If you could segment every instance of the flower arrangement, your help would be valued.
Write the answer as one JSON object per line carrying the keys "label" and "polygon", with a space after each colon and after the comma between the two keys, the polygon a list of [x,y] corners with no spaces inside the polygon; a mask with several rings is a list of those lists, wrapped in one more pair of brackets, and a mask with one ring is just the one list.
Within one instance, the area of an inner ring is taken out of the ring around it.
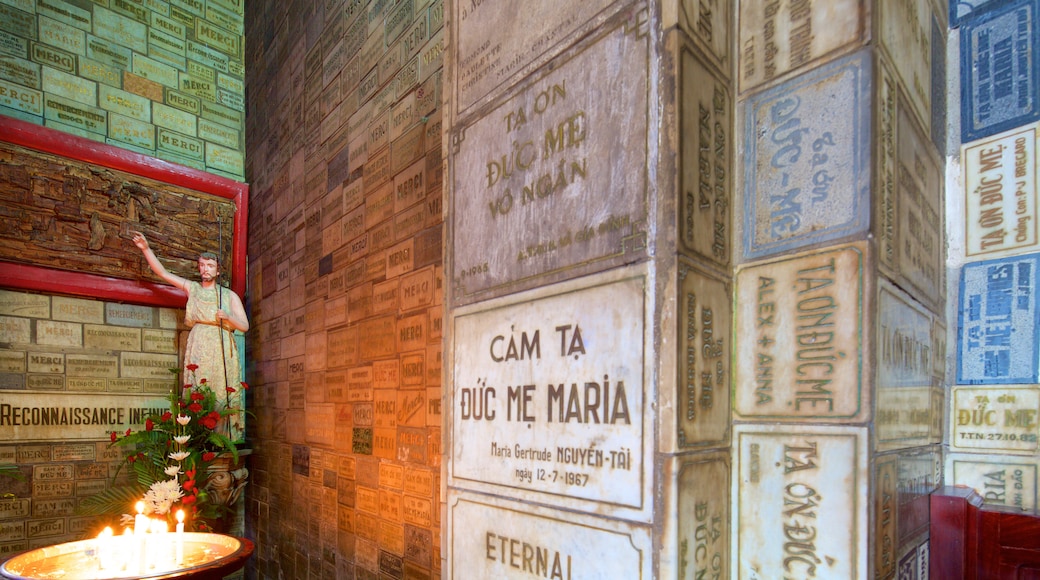
{"label": "flower arrangement", "polygon": [[[205,485],[210,467],[221,453],[228,453],[236,464],[238,460],[238,450],[225,431],[232,417],[244,411],[238,409],[218,408],[216,394],[207,386],[205,377],[196,381],[194,375],[198,365],[188,364],[188,383],[171,391],[169,410],[147,416],[143,430],[127,430],[121,435],[112,431],[110,446],[124,447],[129,451],[119,469],[127,467],[133,475],[129,484],[114,485],[80,503],[79,512],[86,515],[122,514],[122,523],[133,523],[133,516],[126,512],[143,496],[145,515],[155,514],[171,521],[177,504],[191,516],[190,523],[196,531],[210,531],[210,522],[225,517],[229,506],[207,490]],[[234,387],[226,387],[229,393],[237,391]],[[241,388],[246,390],[249,386],[242,381]]]}

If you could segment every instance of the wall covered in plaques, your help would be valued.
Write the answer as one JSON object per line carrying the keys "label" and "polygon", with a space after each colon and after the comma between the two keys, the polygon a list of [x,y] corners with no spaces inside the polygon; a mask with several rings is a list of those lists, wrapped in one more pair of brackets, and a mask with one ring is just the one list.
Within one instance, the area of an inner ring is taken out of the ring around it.
{"label": "wall covered in plaques", "polygon": [[431,578],[440,576],[441,510],[438,497],[441,451],[442,224],[441,85],[444,0],[266,1],[247,2],[248,172],[252,184],[249,264],[253,329],[249,333],[255,440],[247,518],[260,547],[254,562],[259,578]]}
{"label": "wall covered in plaques", "polygon": [[54,0],[13,0],[0,3],[0,113],[244,182],[244,116],[245,94],[243,0],[105,0],[93,2]]}
{"label": "wall covered in plaques", "polygon": [[102,301],[0,290],[0,463],[15,465],[23,479],[0,478],[0,494],[14,494],[0,501],[0,558],[29,549],[83,538],[86,533],[96,533],[95,518],[75,514],[80,501],[118,482],[112,479],[123,457],[121,449],[109,448],[110,432],[143,428],[145,415],[168,407],[168,394],[178,381],[168,369],[179,367],[178,339],[183,311]]}

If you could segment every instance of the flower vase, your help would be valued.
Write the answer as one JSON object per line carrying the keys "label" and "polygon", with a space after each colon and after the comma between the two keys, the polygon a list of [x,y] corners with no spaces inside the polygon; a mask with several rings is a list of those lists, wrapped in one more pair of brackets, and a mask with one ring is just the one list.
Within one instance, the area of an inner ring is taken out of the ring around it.
{"label": "flower vase", "polygon": [[206,476],[202,486],[210,496],[210,501],[225,506],[226,510],[223,517],[204,520],[211,531],[240,537],[244,534],[244,496],[249,474],[246,464],[246,459],[251,453],[250,449],[238,450],[237,463],[231,452],[220,453],[208,466]]}

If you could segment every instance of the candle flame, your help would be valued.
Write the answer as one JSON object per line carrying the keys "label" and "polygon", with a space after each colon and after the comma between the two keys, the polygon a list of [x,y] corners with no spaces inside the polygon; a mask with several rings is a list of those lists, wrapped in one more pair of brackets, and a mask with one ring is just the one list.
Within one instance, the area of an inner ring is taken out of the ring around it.
{"label": "candle flame", "polygon": [[138,514],[143,514],[145,506],[144,502],[142,501],[138,501],[135,506],[136,510]]}
{"label": "candle flame", "polygon": [[182,509],[177,511],[176,516],[178,523],[183,523],[185,518],[185,515],[183,510]]}

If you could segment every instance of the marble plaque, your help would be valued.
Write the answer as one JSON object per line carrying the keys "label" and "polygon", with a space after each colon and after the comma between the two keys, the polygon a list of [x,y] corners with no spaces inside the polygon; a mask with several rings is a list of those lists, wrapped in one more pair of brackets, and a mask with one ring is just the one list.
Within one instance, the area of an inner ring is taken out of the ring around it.
{"label": "marble plaque", "polygon": [[110,324],[133,327],[154,327],[154,311],[151,307],[126,304],[105,303],[106,321]]}
{"label": "marble plaque", "polygon": [[4,316],[0,316],[0,341],[11,344],[29,344],[31,339],[31,325],[29,319]]}
{"label": "marble plaque", "polygon": [[[0,315],[35,318],[46,318],[51,316],[51,297],[43,295],[25,293],[6,290],[0,290]],[[55,314],[54,319],[65,320]],[[56,300],[60,297],[52,297]]]}
{"label": "marble plaque", "polygon": [[731,255],[730,209],[732,204],[732,98],[726,84],[706,67],[694,52],[683,46],[680,50],[679,90],[677,97],[679,101],[681,132],[679,136],[681,185],[680,197],[679,238],[685,250],[724,266],[729,264]]}
{"label": "marble plaque", "polygon": [[[453,21],[457,25],[458,52],[455,61],[459,63],[454,90],[457,96],[452,99],[463,112],[507,81],[530,69],[533,64],[559,52],[570,42],[573,33],[607,10],[611,3],[604,0],[597,0],[575,4],[538,0],[521,5],[509,3],[473,3],[452,5]],[[527,22],[556,23],[554,27],[546,27],[543,34],[533,34],[524,26],[509,26],[521,19]]]}
{"label": "marble plaque", "polygon": [[165,400],[162,395],[109,395],[97,393],[79,394],[48,392],[44,398],[38,393],[4,391],[0,395],[0,441],[34,441],[107,440],[110,431],[125,429],[127,425],[138,426],[143,425],[145,416],[151,412],[163,412]]}
{"label": "marble plaque", "polygon": [[1040,26],[1037,22],[1040,0],[1026,0],[1006,4],[964,24],[960,30],[961,80],[961,120],[962,142],[966,143],[1040,119],[1040,60],[1031,57],[1037,54],[1040,37]]}
{"label": "marble plaque", "polygon": [[[869,481],[866,429],[843,427],[791,428],[776,426],[739,425],[734,427],[735,462],[732,489],[736,525],[732,555],[733,578],[747,579],[800,575],[824,578],[867,579],[868,557],[866,546],[869,502],[866,498]],[[791,551],[794,545],[802,546],[802,551]]]}
{"label": "marble plaque", "polygon": [[679,448],[700,447],[725,443],[729,435],[731,359],[732,304],[730,286],[709,275],[684,258],[680,258],[678,271],[677,330],[678,361],[676,418],[677,422],[676,440]]}
{"label": "marble plaque", "polygon": [[995,7],[999,7],[1007,3],[1003,0],[949,0],[949,13],[950,27],[954,28],[964,23],[969,22],[976,17]]}
{"label": "marble plaque", "polygon": [[1040,408],[1040,389],[1035,386],[1016,386],[984,387],[953,386],[952,391],[950,447],[953,451],[1019,453],[1035,454],[1039,448],[1037,443]]}
{"label": "marble plaque", "polygon": [[930,312],[893,285],[883,281],[879,284],[876,330],[876,394],[875,433],[879,450],[907,447],[931,443],[932,425],[938,421],[941,425],[942,407],[933,408],[933,385],[940,384],[934,374],[934,359],[937,349],[933,342],[934,317]]}
{"label": "marble plaque", "polygon": [[309,443],[318,445],[331,446],[335,445],[335,405],[331,403],[308,403],[306,407],[307,420],[305,426],[305,440]]}
{"label": "marble plaque", "polygon": [[638,270],[629,269],[573,283],[557,285],[514,296],[504,300],[456,311],[452,404],[452,448],[449,475],[452,485],[509,494],[522,500],[533,500],[580,509],[629,514],[633,517],[649,518],[648,477],[649,463],[644,460],[651,439],[645,430],[644,351],[630,346],[645,344],[644,279]]}
{"label": "marble plaque", "polygon": [[177,332],[173,330],[147,329],[142,329],[142,350],[146,352],[174,354],[178,354]]}
{"label": "marble plaque", "polygon": [[811,71],[783,84],[747,98],[744,114],[743,172],[744,216],[743,258],[749,260],[798,249],[811,244],[834,241],[864,233],[869,225],[870,164],[871,56],[870,51],[863,51]]}
{"label": "marble plaque", "polygon": [[868,32],[869,10],[861,0],[832,0],[821,2],[790,0],[777,0],[769,3],[744,2],[739,6],[738,69],[740,92],[745,91],[826,57],[842,47],[858,43]]}
{"label": "marble plaque", "polygon": [[663,15],[663,29],[668,31],[675,23],[687,35],[693,39],[696,45],[710,55],[710,60],[719,70],[729,71],[731,50],[729,44],[733,19],[733,7],[731,3],[718,0],[682,0],[678,2],[670,2],[662,5]]}
{"label": "marble plaque", "polygon": [[[49,373],[64,374],[65,370],[65,353],[28,352],[28,372],[33,373]],[[23,362],[25,355],[21,355]]]}
{"label": "marble plaque", "polygon": [[66,347],[80,347],[84,345],[83,336],[83,326],[77,323],[73,323],[47,320],[39,320],[36,324],[36,343],[42,345]]}
{"label": "marble plaque", "polygon": [[500,293],[605,269],[632,260],[645,252],[647,133],[647,38],[625,28],[616,28],[535,81],[503,105],[453,133],[454,190],[469,192],[454,199],[453,278],[457,303],[466,303]]}
{"label": "marble plaque", "polygon": [[105,350],[141,350],[141,335],[142,329],[100,325],[86,324],[83,328],[83,348]]}
{"label": "marble plaque", "polygon": [[1037,349],[1040,342],[1040,312],[1037,301],[1037,287],[1040,280],[1040,253],[1022,256],[966,264],[962,269],[959,293],[957,351],[957,384],[1010,384],[1039,382]]}
{"label": "marble plaque", "polygon": [[[875,18],[879,19],[880,43],[891,57],[891,61],[911,101],[914,111],[927,127],[931,121],[932,69],[932,22],[935,17],[932,0],[886,0],[877,3],[874,8],[877,12]],[[942,101],[937,105],[944,106]]]}
{"label": "marble plaque", "polygon": [[108,64],[97,61],[81,56],[77,59],[78,72],[78,76],[110,86],[115,87],[121,86],[122,75],[119,69]]}
{"label": "marble plaque", "polygon": [[616,520],[609,520],[581,514],[558,512],[533,506],[451,490],[447,499],[448,535],[446,579],[535,577],[544,578],[619,578],[648,580],[651,576],[652,545],[649,529]]}
{"label": "marble plaque", "polygon": [[737,341],[734,367],[735,415],[747,419],[839,421],[862,420],[870,414],[870,394],[863,388],[869,384],[864,355],[870,347],[871,338],[867,327],[872,299],[865,268],[871,263],[866,243],[823,249],[741,269],[737,274],[735,325]]}
{"label": "marble plaque", "polygon": [[1034,457],[1011,457],[999,455],[984,455],[951,453],[945,460],[945,481],[947,485],[960,485],[970,487],[976,490],[986,504],[997,506],[1006,506],[1026,511],[1033,510],[1037,508],[1037,484],[1038,460]]}
{"label": "marble plaque", "polygon": [[[23,374],[27,372],[26,351],[14,351],[5,349],[0,351],[0,373],[14,373]],[[64,355],[61,355],[61,366],[62,370],[57,372],[64,372]]]}
{"label": "marble plaque", "polygon": [[22,58],[11,56],[0,56],[0,79],[7,80],[20,85],[34,89],[38,89],[42,88],[41,66],[37,63],[31,62]]}
{"label": "marble plaque", "polygon": [[730,480],[731,464],[728,453],[712,453],[686,456],[668,461],[665,466],[668,487],[674,494],[674,508],[665,508],[669,518],[675,521],[677,533],[674,538],[665,538],[665,552],[682,555],[675,561],[661,560],[660,578],[730,578]]}
{"label": "marble plaque", "polygon": [[877,577],[888,577],[895,570],[898,545],[897,530],[898,489],[898,456],[890,454],[877,457],[875,464],[874,489],[874,564]]}
{"label": "marble plaque", "polygon": [[0,79],[0,106],[2,106],[38,117],[43,115],[43,92],[32,89],[26,88],[20,85],[14,84]]}
{"label": "marble plaque", "polygon": [[1036,146],[1040,140],[1040,123],[1033,123],[963,146],[961,155],[965,196],[965,253],[968,258],[1036,250],[1038,246],[1038,225],[1037,200],[1040,195],[1037,179],[1040,163]]}
{"label": "marble plaque", "polygon": [[104,322],[104,303],[96,300],[86,300],[60,296],[53,296],[52,300],[53,318],[57,320],[85,323],[95,323],[99,324]]}
{"label": "marble plaque", "polygon": [[171,355],[151,353],[122,352],[120,358],[120,376],[126,378],[163,379],[170,379],[171,375],[171,369],[179,369],[179,357],[175,354]]}

